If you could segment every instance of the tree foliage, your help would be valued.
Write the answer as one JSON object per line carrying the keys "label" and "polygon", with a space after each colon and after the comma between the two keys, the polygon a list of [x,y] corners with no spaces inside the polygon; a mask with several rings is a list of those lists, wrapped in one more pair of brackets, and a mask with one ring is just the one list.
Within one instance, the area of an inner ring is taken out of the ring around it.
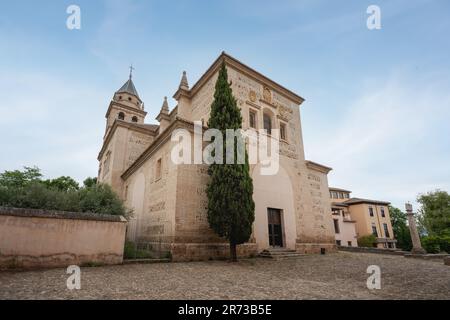
{"label": "tree foliage", "polygon": [[80,188],[77,182],[73,179],[69,177],[61,177],[50,180],[42,180],[42,175],[38,168],[33,168],[25,167],[23,171],[6,171],[0,175],[0,206],[9,207],[38,209],[68,211],[73,212],[87,212],[100,214],[121,215],[128,215],[123,203],[108,185],[96,184],[96,178],[89,178],[85,180],[84,186]]}
{"label": "tree foliage", "polygon": [[447,192],[439,190],[428,192],[429,193],[419,195],[417,200],[422,206],[420,210],[422,221],[428,235],[433,236],[450,236],[450,196]]}
{"label": "tree foliage", "polygon": [[403,249],[401,250],[410,251],[412,248],[412,242],[409,228],[407,224],[407,218],[406,214],[399,209],[395,207],[389,206],[389,211],[391,219],[391,222],[394,234],[397,241],[397,247]]}
{"label": "tree foliage", "polygon": [[[219,236],[224,237],[229,240],[231,260],[237,261],[236,246],[249,240],[252,232],[252,226],[255,218],[254,213],[255,204],[252,197],[253,193],[253,183],[250,175],[247,154],[245,156],[246,160],[244,164],[237,164],[237,141],[235,138],[234,143],[234,156],[235,164],[215,164],[210,165],[208,172],[210,176],[210,180],[207,187],[208,205],[208,220],[211,227]],[[226,129],[232,129],[236,130],[242,128],[242,119],[241,114],[234,97],[228,79],[227,70],[225,64],[222,64],[216,84],[215,89],[214,100],[211,107],[211,116],[208,124],[210,128],[215,128],[222,132],[223,142],[223,154],[226,155]]]}

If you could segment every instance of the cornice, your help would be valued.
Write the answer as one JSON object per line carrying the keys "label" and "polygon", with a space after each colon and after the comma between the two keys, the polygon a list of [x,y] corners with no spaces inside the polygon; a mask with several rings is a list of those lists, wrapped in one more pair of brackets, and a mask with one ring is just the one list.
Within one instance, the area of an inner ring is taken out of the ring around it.
{"label": "cornice", "polygon": [[110,113],[113,106],[117,106],[118,108],[122,108],[128,110],[128,111],[137,113],[145,117],[147,114],[147,112],[143,110],[138,109],[122,104],[115,101],[111,101],[106,114],[105,117],[108,118]]}
{"label": "cornice", "polygon": [[240,72],[262,84],[264,86],[268,87],[292,101],[299,105],[301,105],[305,100],[300,96],[272,80],[255,70],[229,55],[223,52],[214,62],[200,78],[194,85],[189,92],[190,97],[194,96],[213,75],[220,67],[221,63],[224,61],[226,65]]}
{"label": "cornice", "polygon": [[305,162],[308,169],[314,170],[322,173],[327,174],[332,170],[332,168],[307,160]]}

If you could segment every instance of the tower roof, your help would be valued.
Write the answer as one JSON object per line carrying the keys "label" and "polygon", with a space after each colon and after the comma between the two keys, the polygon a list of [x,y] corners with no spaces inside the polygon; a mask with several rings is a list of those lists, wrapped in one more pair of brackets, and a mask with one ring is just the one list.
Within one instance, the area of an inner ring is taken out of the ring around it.
{"label": "tower roof", "polygon": [[139,98],[139,95],[130,76],[129,80],[115,93],[127,93],[135,96]]}

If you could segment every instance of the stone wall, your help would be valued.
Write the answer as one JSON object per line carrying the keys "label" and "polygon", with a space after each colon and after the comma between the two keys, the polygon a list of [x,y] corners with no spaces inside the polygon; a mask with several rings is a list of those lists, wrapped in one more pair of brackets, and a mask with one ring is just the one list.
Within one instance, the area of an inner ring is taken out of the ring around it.
{"label": "stone wall", "polygon": [[[172,261],[176,262],[189,261],[193,261],[229,259],[230,257],[230,246],[226,243],[173,243],[171,251]],[[254,243],[248,243],[237,246],[237,252],[238,258],[247,258],[254,257],[258,254],[257,245]]]}
{"label": "stone wall", "polygon": [[70,265],[82,265],[88,263],[111,264],[122,264],[126,227],[126,219],[120,216],[99,215],[83,213],[73,213],[26,209],[0,208],[0,268],[64,267]]}

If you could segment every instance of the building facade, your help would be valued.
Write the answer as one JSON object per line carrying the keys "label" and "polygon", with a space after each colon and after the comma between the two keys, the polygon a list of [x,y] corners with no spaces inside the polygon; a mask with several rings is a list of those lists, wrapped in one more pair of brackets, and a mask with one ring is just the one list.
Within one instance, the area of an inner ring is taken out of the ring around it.
{"label": "building facade", "polygon": [[[330,196],[332,204],[332,208],[335,230],[335,236],[337,245],[350,246],[350,239],[355,239],[351,246],[355,246],[357,238],[372,234],[377,238],[376,246],[379,248],[396,248],[396,242],[392,227],[389,210],[389,202],[357,198],[350,198],[351,191],[337,188],[330,188]],[[346,223],[351,223],[353,227],[349,227]],[[344,221],[347,217],[348,221]]]}
{"label": "building facade", "polygon": [[263,250],[275,247],[290,249],[303,253],[316,253],[322,250],[334,251],[336,247],[331,213],[327,175],[331,168],[306,160],[302,136],[300,107],[304,99],[223,52],[210,67],[190,89],[185,71],[179,86],[173,97],[178,103],[171,109],[166,97],[157,118],[159,125],[145,124],[146,111],[131,78],[114,95],[106,114],[106,127],[103,145],[98,157],[99,163],[98,180],[111,186],[124,200],[127,207],[133,209],[134,214],[128,225],[127,238],[137,242],[160,246],[171,252],[172,259],[178,261],[228,257],[229,251],[227,241],[217,236],[209,227],[207,219],[207,199],[205,191],[208,180],[207,165],[199,164],[176,164],[170,159],[174,144],[171,138],[175,130],[182,129],[194,133],[194,121],[202,121],[206,130],[220,65],[225,63],[233,92],[243,116],[243,130],[280,129],[280,157],[278,174],[272,175],[261,175],[260,164],[250,166],[254,186],[255,218],[252,237],[249,242],[238,247],[238,254],[242,256],[255,255]]}
{"label": "building facade", "polygon": [[330,188],[330,194],[332,215],[335,233],[336,244],[339,246],[348,246],[357,247],[358,245],[357,241],[356,222],[352,217],[349,211],[349,207],[347,204],[343,203],[350,198],[350,191],[342,189],[334,188]]}

